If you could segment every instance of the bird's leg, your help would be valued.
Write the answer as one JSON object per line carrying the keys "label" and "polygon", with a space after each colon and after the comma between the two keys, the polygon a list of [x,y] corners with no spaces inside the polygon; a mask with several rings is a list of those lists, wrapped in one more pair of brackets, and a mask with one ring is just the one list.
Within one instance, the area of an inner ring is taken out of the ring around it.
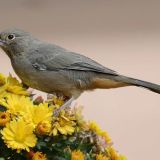
{"label": "bird's leg", "polygon": [[76,99],[73,97],[71,97],[68,101],[61,106],[56,110],[54,112],[54,116],[57,117],[58,117],[59,113],[63,110],[64,110],[69,107],[70,107],[71,103]]}

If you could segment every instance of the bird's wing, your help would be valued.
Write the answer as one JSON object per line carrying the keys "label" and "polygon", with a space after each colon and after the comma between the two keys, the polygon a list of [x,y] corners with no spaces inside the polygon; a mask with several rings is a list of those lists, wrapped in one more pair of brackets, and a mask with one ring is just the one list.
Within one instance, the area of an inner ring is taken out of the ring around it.
{"label": "bird's wing", "polygon": [[59,70],[70,70],[85,71],[89,71],[101,73],[105,73],[115,75],[117,75],[118,74],[114,71],[103,66],[89,58],[79,54],[72,52],[67,51],[62,49],[57,50],[59,51],[52,49],[43,49],[41,48],[38,52],[37,56],[32,57],[32,65],[38,70],[46,70],[50,71]]}

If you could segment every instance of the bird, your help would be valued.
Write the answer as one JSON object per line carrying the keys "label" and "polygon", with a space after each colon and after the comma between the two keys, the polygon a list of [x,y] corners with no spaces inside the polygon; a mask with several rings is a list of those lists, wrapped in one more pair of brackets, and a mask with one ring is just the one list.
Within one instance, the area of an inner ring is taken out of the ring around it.
{"label": "bird", "polygon": [[55,93],[62,94],[67,97],[69,97],[66,103],[60,107],[59,111],[66,108],[68,106],[81,95],[84,91],[88,91],[96,89],[109,89],[129,86],[133,86],[142,87],[154,92],[160,94],[160,85],[128,77],[120,74],[113,70],[108,68],[93,60],[81,54],[70,51],[66,49],[55,44],[48,43],[38,39],[28,32],[23,30],[14,28],[9,29],[5,30],[0,33],[0,46],[10,59],[13,68],[15,72],[19,77],[22,81],[23,84],[32,88],[51,94]]}

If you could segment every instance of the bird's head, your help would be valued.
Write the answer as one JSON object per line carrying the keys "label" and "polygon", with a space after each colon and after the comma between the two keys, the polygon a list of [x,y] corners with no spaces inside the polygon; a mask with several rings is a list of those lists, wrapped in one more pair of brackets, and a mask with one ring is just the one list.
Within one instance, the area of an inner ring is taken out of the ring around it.
{"label": "bird's head", "polygon": [[15,56],[19,54],[23,54],[21,53],[25,52],[33,46],[31,46],[33,42],[33,41],[37,40],[29,33],[19,29],[9,29],[7,30],[6,30],[0,33],[0,47],[6,52],[9,57]]}

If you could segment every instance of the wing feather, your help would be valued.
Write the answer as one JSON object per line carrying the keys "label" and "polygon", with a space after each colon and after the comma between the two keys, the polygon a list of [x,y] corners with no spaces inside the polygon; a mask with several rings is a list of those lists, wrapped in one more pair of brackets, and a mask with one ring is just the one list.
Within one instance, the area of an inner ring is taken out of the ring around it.
{"label": "wing feather", "polygon": [[87,57],[77,53],[66,51],[68,50],[58,48],[58,52],[57,50],[57,47],[49,46],[49,48],[44,48],[44,47],[37,50],[37,55],[31,58],[32,64],[33,66],[37,66],[34,68],[41,70],[41,71],[44,70],[52,71],[57,70],[70,70],[85,71],[89,71],[93,72],[104,73],[108,74],[117,75],[117,74],[115,71],[105,67],[93,60]]}

